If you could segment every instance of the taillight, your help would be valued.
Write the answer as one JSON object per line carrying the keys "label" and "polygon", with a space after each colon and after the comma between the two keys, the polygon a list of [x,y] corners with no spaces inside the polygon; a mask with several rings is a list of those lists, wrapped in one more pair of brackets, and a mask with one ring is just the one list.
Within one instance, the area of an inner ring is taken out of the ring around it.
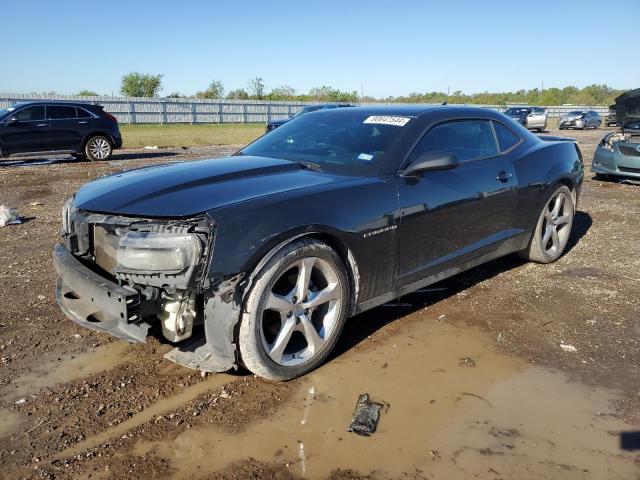
{"label": "taillight", "polygon": [[117,123],[117,118],[113,115],[105,111],[102,112],[105,117]]}

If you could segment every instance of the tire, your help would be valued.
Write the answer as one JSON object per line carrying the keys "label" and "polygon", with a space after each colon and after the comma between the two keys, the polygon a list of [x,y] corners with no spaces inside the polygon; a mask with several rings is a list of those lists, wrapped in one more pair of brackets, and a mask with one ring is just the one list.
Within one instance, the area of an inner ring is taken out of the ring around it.
{"label": "tire", "polygon": [[302,239],[293,242],[274,255],[260,270],[246,299],[240,325],[238,340],[241,362],[252,373],[271,380],[288,380],[304,375],[320,365],[334,348],[345,322],[349,297],[349,285],[343,262],[337,254],[327,244],[311,239]]}
{"label": "tire", "polygon": [[84,153],[89,161],[103,161],[108,160],[111,156],[113,151],[113,147],[110,140],[106,137],[101,135],[97,135],[89,138],[86,143],[84,149]]}
{"label": "tire", "polygon": [[[575,202],[572,194],[568,187],[562,185],[555,188],[552,194],[548,196],[541,211],[528,248],[518,253],[520,257],[526,260],[544,264],[556,261],[563,253],[569,239],[575,214]],[[558,206],[557,201],[561,202]]]}

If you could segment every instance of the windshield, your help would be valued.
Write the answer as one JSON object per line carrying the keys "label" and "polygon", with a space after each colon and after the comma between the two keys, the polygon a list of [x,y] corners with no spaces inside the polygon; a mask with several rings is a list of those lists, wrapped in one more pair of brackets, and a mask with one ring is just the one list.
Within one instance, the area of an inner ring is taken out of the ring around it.
{"label": "windshield", "polygon": [[505,113],[506,115],[515,116],[526,115],[530,111],[526,108],[509,108]]}
{"label": "windshield", "polygon": [[640,130],[640,121],[635,122],[627,123],[625,126],[626,129],[635,129]]}
{"label": "windshield", "polygon": [[586,115],[587,112],[585,111],[571,111],[573,112],[569,112],[567,115],[573,116]]}
{"label": "windshield", "polygon": [[314,106],[310,106],[304,107],[293,115],[292,114],[292,119],[302,115],[308,113],[322,109],[325,106],[321,105],[312,105]]}
{"label": "windshield", "polygon": [[372,174],[383,155],[402,131],[411,118],[402,116],[373,115],[361,112],[354,112],[350,109],[331,109],[309,115],[302,116],[263,136],[242,150],[242,154],[284,159],[303,163],[308,162],[322,170],[348,174]]}

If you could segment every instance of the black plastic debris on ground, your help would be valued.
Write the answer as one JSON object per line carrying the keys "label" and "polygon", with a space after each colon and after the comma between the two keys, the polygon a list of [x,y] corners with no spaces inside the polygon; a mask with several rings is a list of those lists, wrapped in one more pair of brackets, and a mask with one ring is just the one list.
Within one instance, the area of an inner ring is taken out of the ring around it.
{"label": "black plastic debris on ground", "polygon": [[364,436],[369,436],[375,432],[382,407],[386,407],[388,410],[389,405],[385,403],[379,403],[370,401],[368,393],[364,393],[359,396],[356,407],[353,414],[352,420],[347,430],[348,432],[352,432]]}

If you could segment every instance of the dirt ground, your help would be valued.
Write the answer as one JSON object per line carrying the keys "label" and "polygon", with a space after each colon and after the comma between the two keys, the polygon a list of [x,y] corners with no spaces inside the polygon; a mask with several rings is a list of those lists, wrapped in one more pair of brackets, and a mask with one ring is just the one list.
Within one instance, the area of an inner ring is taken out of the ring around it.
{"label": "dirt ground", "polygon": [[[0,203],[16,207],[27,222],[0,229],[0,478],[36,478],[345,479],[566,478],[621,479],[640,478],[640,389],[640,296],[640,261],[638,235],[640,228],[640,182],[604,182],[587,175],[568,252],[553,265],[527,264],[508,256],[351,319],[330,362],[306,377],[286,383],[272,383],[242,372],[205,376],[162,359],[171,346],[155,337],[140,345],[130,345],[81,328],[66,318],[55,304],[51,250],[56,241],[62,204],[83,183],[99,176],[143,165],[225,155],[235,147],[195,147],[186,149],[123,150],[106,163],[78,163],[65,156],[14,158],[0,162]],[[383,410],[377,432],[369,438],[346,432],[359,393],[388,404]],[[584,132],[549,132],[578,138],[588,168],[603,130]],[[575,352],[564,351],[560,344],[575,346]]]}

